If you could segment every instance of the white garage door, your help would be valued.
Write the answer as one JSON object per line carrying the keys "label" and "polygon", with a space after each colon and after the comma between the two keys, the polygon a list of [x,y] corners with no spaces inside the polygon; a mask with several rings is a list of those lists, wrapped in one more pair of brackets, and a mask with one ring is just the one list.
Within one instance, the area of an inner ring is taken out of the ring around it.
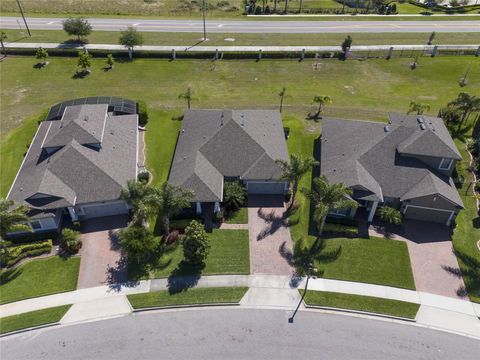
{"label": "white garage door", "polygon": [[127,214],[128,210],[125,202],[116,202],[100,204],[91,205],[87,205],[82,207],[84,215],[86,219],[100,217],[110,216],[123,214]]}
{"label": "white garage door", "polygon": [[247,183],[247,192],[250,194],[284,194],[286,186],[285,182],[255,182],[251,181]]}

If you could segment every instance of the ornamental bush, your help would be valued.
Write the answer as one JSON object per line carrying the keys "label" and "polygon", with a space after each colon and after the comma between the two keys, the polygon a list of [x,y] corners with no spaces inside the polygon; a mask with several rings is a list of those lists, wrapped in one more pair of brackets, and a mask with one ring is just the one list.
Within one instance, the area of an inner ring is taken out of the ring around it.
{"label": "ornamental bush", "polygon": [[66,228],[62,230],[61,237],[61,246],[64,251],[69,254],[77,254],[80,249],[82,245],[82,242],[80,238],[80,232],[67,228]]}
{"label": "ornamental bush", "polygon": [[149,117],[148,115],[148,111],[146,103],[143,100],[139,100],[137,103],[137,107],[139,119],[139,125],[141,126],[145,126],[148,122]]}
{"label": "ornamental bush", "polygon": [[185,232],[185,237],[183,243],[183,250],[185,261],[190,264],[195,265],[199,265],[204,263],[208,255],[210,247],[209,242],[208,236],[205,230],[203,225],[199,222],[194,220],[186,227]]}
{"label": "ornamental bush", "polygon": [[41,242],[32,243],[21,245],[8,247],[8,252],[2,253],[0,260],[1,265],[4,266],[10,267],[14,265],[23,259],[27,257],[37,256],[45,253],[49,253],[52,248],[52,240],[51,239]]}

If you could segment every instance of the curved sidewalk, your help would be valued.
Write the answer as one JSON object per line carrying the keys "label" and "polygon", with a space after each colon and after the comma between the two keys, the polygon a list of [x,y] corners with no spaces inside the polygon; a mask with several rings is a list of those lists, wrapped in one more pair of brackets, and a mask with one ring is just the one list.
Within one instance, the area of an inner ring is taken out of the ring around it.
{"label": "curved sidewalk", "polygon": [[[480,338],[480,304],[448,297],[410,290],[371,284],[325,279],[310,279],[309,290],[328,291],[368,296],[405,301],[420,304],[420,308],[415,321],[420,325],[457,333],[473,337]],[[127,294],[143,293],[168,289],[168,279],[142,280],[135,284],[117,284],[113,286],[102,286],[24,300],[0,306],[0,317],[4,317],[45,308],[68,304],[74,304],[65,317],[68,321],[61,322],[78,322],[128,314],[132,311],[124,305],[128,303],[125,298]],[[299,297],[298,288],[303,288],[305,279],[295,278],[288,276],[262,275],[220,275],[201,277],[194,287],[212,287],[245,286],[250,288],[241,302],[240,306],[258,308],[281,308],[287,310],[292,310],[296,307]],[[188,284],[193,280],[187,277],[179,280],[175,284],[182,281]],[[123,304],[116,313],[114,305],[118,303]]]}

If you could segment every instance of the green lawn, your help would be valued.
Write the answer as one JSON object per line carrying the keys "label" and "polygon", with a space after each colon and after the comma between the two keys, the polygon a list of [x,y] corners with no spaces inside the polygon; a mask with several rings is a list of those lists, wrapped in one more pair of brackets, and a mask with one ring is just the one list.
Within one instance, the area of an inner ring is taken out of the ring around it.
{"label": "green lawn", "polygon": [[168,290],[141,294],[127,295],[128,299],[134,309],[138,309],[156,307],[203,304],[230,303],[239,303],[242,298],[248,289],[245,287],[219,287],[217,288],[196,288],[173,294],[169,294]]}
{"label": "green lawn", "polygon": [[242,207],[232,214],[225,222],[228,224],[248,224],[248,208],[244,207]]}
{"label": "green lawn", "polygon": [[[309,305],[362,311],[413,319],[415,318],[420,305],[418,304],[401,301],[380,298],[367,296],[329,292],[317,291],[308,290],[304,300]],[[299,290],[302,295],[304,290]]]}
{"label": "green lawn", "polygon": [[[464,172],[467,182],[458,190],[461,196],[465,206],[456,219],[456,227],[453,234],[452,239],[454,247],[457,253],[457,259],[462,272],[464,281],[471,300],[480,303],[480,252],[477,247],[476,243],[480,238],[480,218],[477,213],[475,199],[471,189],[467,192],[468,183],[471,181],[471,174]],[[469,157],[463,143],[457,140],[456,143],[464,159],[464,169],[468,168],[468,161]]]}
{"label": "green lawn", "polygon": [[[207,258],[205,266],[201,273],[202,275],[229,274],[250,274],[249,243],[248,230],[222,230],[214,229],[210,235],[210,252]],[[176,275],[186,275],[192,270],[187,267],[178,267],[183,259],[183,247],[179,244],[172,249],[170,253],[164,255],[160,260],[157,268],[154,273],[154,278],[161,278],[170,276],[174,270]]]}
{"label": "green lawn", "polygon": [[0,304],[18,301],[20,300],[75,290],[77,285],[77,281],[80,262],[80,257],[75,257],[65,260],[59,257],[52,257],[45,259],[33,260],[12,271],[5,271],[1,273],[0,296]]}
{"label": "green lawn", "polygon": [[59,322],[72,305],[64,305],[62,306],[55,307],[29,312],[6,317],[0,318],[0,334],[3,334],[15,331],[38,326]]}
{"label": "green lawn", "polygon": [[[340,45],[348,33],[295,34],[240,33],[212,33],[208,35],[209,41],[201,45],[214,46],[251,46],[255,45],[272,46],[279,45],[292,46],[296,45],[317,46]],[[354,45],[409,44],[426,44],[430,33],[356,33],[352,35]],[[143,32],[144,45],[183,45],[187,46],[197,44],[202,34],[196,33]],[[64,31],[56,30],[32,30],[32,37],[27,36],[19,30],[5,29],[4,31],[7,35],[7,42],[64,42],[70,39]],[[434,42],[436,44],[478,44],[478,33],[464,33],[437,33]],[[114,31],[95,31],[87,38],[90,44],[118,44],[119,33]]]}

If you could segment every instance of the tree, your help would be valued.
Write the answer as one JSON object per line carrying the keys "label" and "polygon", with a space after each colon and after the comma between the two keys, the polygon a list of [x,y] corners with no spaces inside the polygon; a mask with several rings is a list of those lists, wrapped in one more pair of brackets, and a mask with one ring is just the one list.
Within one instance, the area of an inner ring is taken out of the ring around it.
{"label": "tree", "polygon": [[286,94],[286,87],[283,87],[281,91],[280,91],[278,95],[279,95],[280,99],[280,110],[279,108],[280,113],[282,113],[283,105],[284,98]]}
{"label": "tree", "polygon": [[121,35],[119,39],[119,43],[127,48],[129,52],[129,58],[132,59],[133,50],[135,46],[141,46],[144,42],[142,34],[137,31],[134,27],[130,26],[126,30],[121,32]]}
{"label": "tree", "polygon": [[303,4],[303,0],[300,0],[299,5],[299,13],[303,12],[302,11]]}
{"label": "tree", "polygon": [[286,15],[288,8],[288,1],[290,0],[285,0],[285,5],[284,12]]}
{"label": "tree", "polygon": [[92,29],[91,25],[87,19],[81,17],[77,18],[71,18],[71,17],[63,21],[63,28],[66,33],[71,36],[77,36],[77,40],[80,42],[81,38],[87,37],[91,33]]}
{"label": "tree", "polygon": [[409,109],[407,113],[408,114],[415,113],[418,115],[422,115],[425,111],[429,111],[430,110],[430,106],[427,104],[422,103],[414,100],[412,100],[409,105]]}
{"label": "tree", "polygon": [[183,250],[185,261],[190,264],[195,265],[199,265],[203,264],[208,255],[210,247],[209,243],[209,239],[203,225],[197,221],[193,220],[185,229],[185,237],[183,241]]}
{"label": "tree", "polygon": [[78,52],[78,56],[79,56],[77,65],[82,69],[82,73],[89,73],[90,71],[89,69],[91,65],[91,59],[92,57],[90,53],[89,53],[85,50]]}
{"label": "tree", "polygon": [[187,101],[187,108],[190,109],[191,107],[191,100],[192,102],[194,100],[193,95],[193,91],[190,86],[184,93],[183,93],[178,96],[179,99],[182,99]]}
{"label": "tree", "polygon": [[432,43],[434,39],[436,34],[434,30],[430,35],[427,43],[429,44],[427,45],[432,45]]}
{"label": "tree", "polygon": [[82,245],[82,242],[80,238],[80,232],[67,228],[66,228],[62,230],[61,237],[61,244],[62,248],[66,253],[70,254],[74,254],[78,253]]}
{"label": "tree", "polygon": [[112,54],[108,54],[107,56],[107,60],[106,61],[108,69],[113,69],[114,63],[114,59]]}
{"label": "tree", "polygon": [[153,214],[152,210],[146,203],[147,196],[148,196],[152,193],[152,189],[147,185],[141,182],[134,180],[129,180],[127,183],[127,187],[122,189],[120,195],[121,199],[125,200],[132,208],[132,224],[136,226],[143,226],[148,219]]}
{"label": "tree", "polygon": [[159,244],[159,237],[156,238],[151,231],[142,226],[132,225],[122,230],[118,234],[119,242],[123,251],[129,260],[134,261],[139,264],[149,260],[158,250]]}
{"label": "tree", "polygon": [[48,58],[48,54],[47,50],[41,47],[39,47],[36,51],[36,58],[40,60],[42,60],[41,65],[41,66],[45,66],[47,64],[46,59]]}
{"label": "tree", "polygon": [[462,114],[461,119],[458,125],[459,128],[463,127],[464,122],[467,120],[471,113],[476,111],[480,111],[480,97],[475,96],[469,94],[465,92],[461,92],[455,100],[449,103],[449,105],[454,107],[459,110]]}
{"label": "tree", "polygon": [[31,231],[31,227],[27,224],[29,220],[28,214],[29,210],[26,206],[15,206],[15,202],[11,200],[4,199],[0,199],[0,237],[5,238],[6,234],[10,232],[23,231]]}
{"label": "tree", "polygon": [[190,202],[194,195],[196,194],[191,190],[169,184],[168,182],[164,182],[161,186],[152,188],[151,193],[145,198],[145,203],[158,213],[161,218],[162,228],[164,235],[168,235],[170,230],[170,220],[173,216],[178,215],[181,211],[183,209],[190,206]]}
{"label": "tree", "polygon": [[376,213],[379,217],[381,221],[389,223],[393,225],[399,225],[401,224],[403,220],[401,212],[396,209],[395,209],[391,207],[386,206],[379,208]]}
{"label": "tree", "polygon": [[299,183],[302,177],[315,166],[319,164],[316,160],[311,157],[307,157],[303,158],[301,155],[295,154],[290,154],[290,161],[280,160],[276,160],[276,162],[280,167],[282,171],[281,179],[289,182],[292,193],[290,207],[292,207],[295,201],[295,197],[297,193]]}
{"label": "tree", "polygon": [[341,45],[341,46],[344,56],[346,56],[347,52],[350,48],[352,44],[353,41],[350,35],[348,35],[344,40]]}
{"label": "tree", "polygon": [[351,208],[355,208],[359,205],[357,202],[348,198],[352,195],[353,191],[342,183],[329,184],[329,183],[325,176],[321,176],[313,179],[313,189],[303,189],[303,191],[307,197],[311,200],[314,207],[314,211],[313,218],[317,226],[319,238],[322,234],[326,218],[329,212],[328,211]]}
{"label": "tree", "polygon": [[237,181],[224,182],[224,194],[223,201],[225,206],[228,211],[233,211],[239,208],[244,205],[246,197],[246,192],[244,186]]}
{"label": "tree", "polygon": [[321,95],[317,95],[313,98],[313,102],[318,104],[319,106],[316,114],[315,117],[318,118],[321,114],[323,106],[325,106],[333,103],[330,97],[329,96]]}

